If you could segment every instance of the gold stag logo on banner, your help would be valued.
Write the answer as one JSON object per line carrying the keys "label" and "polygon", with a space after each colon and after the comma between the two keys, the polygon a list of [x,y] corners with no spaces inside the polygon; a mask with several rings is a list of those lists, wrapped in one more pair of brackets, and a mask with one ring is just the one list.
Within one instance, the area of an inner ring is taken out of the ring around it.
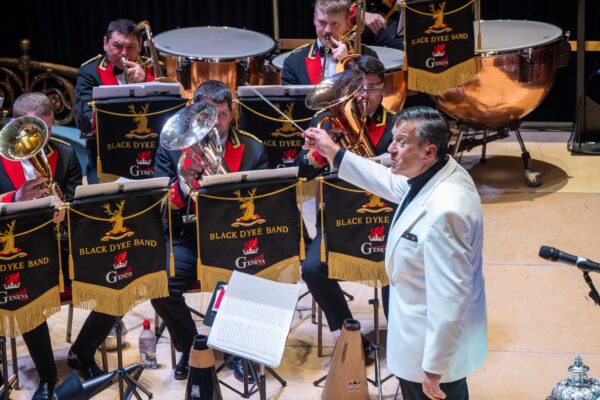
{"label": "gold stag logo on banner", "polygon": [[[301,134],[298,130],[289,120],[293,120],[293,114],[295,103],[290,103],[286,105],[286,111],[281,110],[289,119],[284,122],[280,128],[273,132],[271,136],[276,137],[283,137],[288,138],[296,136],[301,136]],[[276,104],[277,107],[280,108],[280,104]]]}
{"label": "gold stag logo on banner", "polygon": [[369,201],[361,206],[360,208],[355,211],[358,213],[370,213],[374,214],[384,212],[391,212],[394,210],[387,203],[381,200],[380,196],[368,192],[364,194],[369,198]]}
{"label": "gold stag logo on banner", "polygon": [[7,229],[4,231],[0,231],[0,242],[3,246],[0,252],[0,260],[11,260],[17,258],[22,258],[27,256],[27,253],[23,252],[21,248],[15,247],[14,231],[16,223],[16,220],[11,220],[11,222],[7,225]]}
{"label": "gold stag logo on banner", "polygon": [[236,221],[230,225],[233,227],[238,227],[242,226],[246,227],[251,226],[257,224],[261,224],[267,222],[261,216],[255,213],[255,208],[254,201],[257,188],[255,187],[248,191],[248,197],[245,198],[241,197],[240,190],[233,191],[237,199],[241,203],[238,209],[243,210],[243,215],[235,220]]}
{"label": "gold stag logo on banner", "polygon": [[123,213],[125,205],[125,200],[121,200],[117,205],[117,207],[113,212],[109,203],[102,204],[104,209],[105,209],[105,213],[110,216],[109,221],[113,224],[112,229],[108,232],[106,232],[105,236],[100,240],[104,241],[113,240],[118,240],[134,235],[134,232],[128,228],[124,226],[123,219]]}
{"label": "gold stag logo on banner", "polygon": [[437,34],[446,32],[450,32],[453,30],[448,25],[444,23],[444,13],[446,2],[441,2],[437,10],[434,3],[430,4],[429,7],[432,13],[433,13],[432,17],[435,21],[433,25],[428,28],[424,33],[433,33]]}
{"label": "gold stag logo on banner", "polygon": [[124,136],[130,138],[143,139],[147,138],[158,137],[158,134],[148,127],[148,118],[149,102],[141,106],[141,112],[136,112],[135,108],[135,104],[129,104],[128,108],[129,108],[130,113],[134,115],[133,121],[137,123],[137,127]]}

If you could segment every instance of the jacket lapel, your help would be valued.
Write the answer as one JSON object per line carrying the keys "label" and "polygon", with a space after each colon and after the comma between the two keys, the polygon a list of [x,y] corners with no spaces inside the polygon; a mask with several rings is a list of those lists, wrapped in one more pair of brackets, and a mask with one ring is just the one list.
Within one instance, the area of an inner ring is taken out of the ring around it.
{"label": "jacket lapel", "polygon": [[312,85],[316,85],[320,83],[321,79],[322,69],[322,65],[321,58],[319,52],[315,50],[317,48],[314,42],[309,51],[308,56],[305,58],[306,68],[310,81]]}
{"label": "jacket lapel", "polygon": [[244,144],[241,142],[235,129],[230,129],[227,142],[226,149],[225,153],[223,157],[225,162],[227,166],[231,172],[239,172],[244,152]]}

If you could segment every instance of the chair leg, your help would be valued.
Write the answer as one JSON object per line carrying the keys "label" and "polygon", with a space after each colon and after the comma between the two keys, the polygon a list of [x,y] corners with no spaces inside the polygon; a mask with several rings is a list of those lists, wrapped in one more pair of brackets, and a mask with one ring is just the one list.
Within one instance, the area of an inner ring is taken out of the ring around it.
{"label": "chair leg", "polygon": [[323,313],[322,309],[318,306],[317,307],[317,343],[318,357],[323,357],[323,325],[322,321],[323,317]]}
{"label": "chair leg", "polygon": [[72,343],[72,335],[73,315],[73,304],[69,302],[68,309],[68,318],[67,322],[66,341],[68,343]]}
{"label": "chair leg", "polygon": [[174,369],[176,365],[176,352],[173,344],[171,340],[170,346],[171,358],[172,369]]}
{"label": "chair leg", "polygon": [[108,372],[108,364],[107,351],[105,341],[103,341],[101,345],[101,352],[102,364],[102,368],[104,372]]}
{"label": "chair leg", "polygon": [[16,339],[14,338],[10,338],[11,351],[12,359],[12,371],[16,378],[15,384],[14,387],[15,390],[19,390],[19,385],[18,364],[18,359],[17,354]]}
{"label": "chair leg", "polygon": [[161,334],[159,331],[160,321],[160,317],[156,311],[155,313],[155,336],[157,339],[157,340],[159,339]]}
{"label": "chair leg", "polygon": [[316,324],[317,311],[317,306],[316,301],[313,296],[312,300],[311,311],[311,322],[314,324]]}

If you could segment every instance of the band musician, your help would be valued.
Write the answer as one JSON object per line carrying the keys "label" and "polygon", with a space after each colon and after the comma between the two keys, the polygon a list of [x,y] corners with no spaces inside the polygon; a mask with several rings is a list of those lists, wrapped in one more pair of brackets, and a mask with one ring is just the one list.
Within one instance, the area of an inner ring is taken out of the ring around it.
{"label": "band musician", "polygon": [[[350,12],[350,0],[316,0],[313,18],[317,38],[314,43],[307,44],[296,49],[288,56],[284,62],[282,74],[282,84],[287,85],[304,85],[317,84],[321,81],[322,75],[327,78],[335,74],[337,64],[349,55],[348,44],[339,39],[351,29]],[[377,57],[376,53],[368,47],[363,45],[360,53]],[[326,47],[329,47],[324,75],[323,68]],[[329,41],[325,37],[329,35]]]}
{"label": "band musician", "polygon": [[[13,106],[13,117],[32,116],[42,119],[46,125],[50,139],[44,149],[54,180],[69,201],[73,198],[76,186],[80,185],[82,181],[82,175],[81,168],[74,151],[69,144],[59,139],[51,137],[52,126],[54,118],[54,106],[51,100],[44,94],[37,92],[27,92],[17,98]],[[13,161],[2,158],[0,166],[0,201],[5,202],[14,202],[30,200],[56,194],[43,186],[47,179],[38,175],[29,160]],[[32,330],[22,335],[39,376],[39,385],[32,398],[36,400],[51,400],[57,377],[57,371],[52,349],[48,325],[45,322]],[[62,259],[68,259],[68,244],[60,246],[63,250]],[[78,338],[89,333],[82,330]],[[69,277],[65,270],[64,277]]]}
{"label": "band musician", "polygon": [[[93,120],[92,109],[88,104],[92,99],[93,88],[105,85],[117,85],[132,83],[148,82],[154,80],[150,67],[143,69],[140,64],[140,54],[142,47],[142,40],[141,33],[134,22],[128,19],[118,19],[109,23],[103,42],[104,55],[98,55],[84,62],[79,68],[76,86],[75,118],[77,126],[82,132],[95,134],[95,124]],[[86,147],[88,158],[86,169],[86,175],[88,183],[98,183],[96,166],[97,152],[96,141],[95,137],[86,141]]]}
{"label": "band musician", "polygon": [[366,28],[363,32],[362,37],[363,42],[368,45],[394,48],[400,50],[404,50],[403,26],[400,1],[392,0],[366,0],[365,24]]}
{"label": "band musician", "polygon": [[[189,356],[194,337],[198,332],[184,298],[183,294],[194,286],[197,281],[196,263],[197,255],[195,224],[180,224],[177,228],[173,227],[172,244],[175,261],[175,277],[169,277],[169,297],[153,299],[152,304],[159,315],[165,321],[175,348],[181,355],[174,371],[174,378],[178,380],[187,379]],[[217,119],[215,125],[225,150],[223,159],[230,172],[264,169],[269,168],[266,150],[261,141],[249,133],[238,130],[231,125],[233,119],[232,106],[232,94],[228,86],[219,81],[209,80],[199,85],[194,92],[193,102],[203,101],[214,104],[217,109]],[[170,151],[161,146],[157,151],[156,162],[156,177],[168,176],[173,190],[171,201],[172,208],[181,212],[178,217],[172,218],[178,223],[186,209],[188,192],[178,179],[177,165],[183,151]],[[202,167],[197,164],[189,164],[185,173],[186,178],[198,179],[202,172]],[[243,379],[242,360],[235,357],[233,365],[236,378]]]}
{"label": "band musician", "polygon": [[[358,102],[367,101],[367,125],[368,139],[376,155],[385,154],[393,138],[392,131],[394,114],[382,106],[384,77],[384,66],[379,60],[371,56],[364,55],[346,65],[347,68],[354,68],[363,72],[365,76],[362,88],[358,92],[356,98]],[[329,327],[332,332],[341,329],[344,319],[353,318],[338,281],[328,277],[328,264],[321,262],[320,255],[321,229],[321,223],[317,221],[317,233],[306,253],[306,258],[302,264],[302,276],[309,290],[323,311],[327,319]],[[299,167],[301,176],[312,178],[321,173],[328,165],[326,159],[315,150],[302,150],[296,158],[296,163]],[[325,115],[331,115],[330,111],[315,114],[311,122],[311,127],[315,127]],[[334,127],[328,122],[324,126],[333,137],[343,133],[340,128]],[[387,286],[382,289],[384,311],[387,317],[388,296],[389,292]],[[363,345],[367,353],[370,352],[368,340],[363,335]]]}

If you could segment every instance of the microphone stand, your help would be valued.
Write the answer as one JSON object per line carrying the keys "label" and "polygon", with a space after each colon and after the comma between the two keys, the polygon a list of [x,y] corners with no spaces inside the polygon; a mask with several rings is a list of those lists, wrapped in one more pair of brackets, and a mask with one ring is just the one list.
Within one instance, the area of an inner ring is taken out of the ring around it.
{"label": "microphone stand", "polygon": [[595,287],[593,282],[591,278],[590,277],[588,272],[583,272],[583,276],[585,281],[590,289],[589,296],[595,303],[598,306],[600,306],[600,295]]}

